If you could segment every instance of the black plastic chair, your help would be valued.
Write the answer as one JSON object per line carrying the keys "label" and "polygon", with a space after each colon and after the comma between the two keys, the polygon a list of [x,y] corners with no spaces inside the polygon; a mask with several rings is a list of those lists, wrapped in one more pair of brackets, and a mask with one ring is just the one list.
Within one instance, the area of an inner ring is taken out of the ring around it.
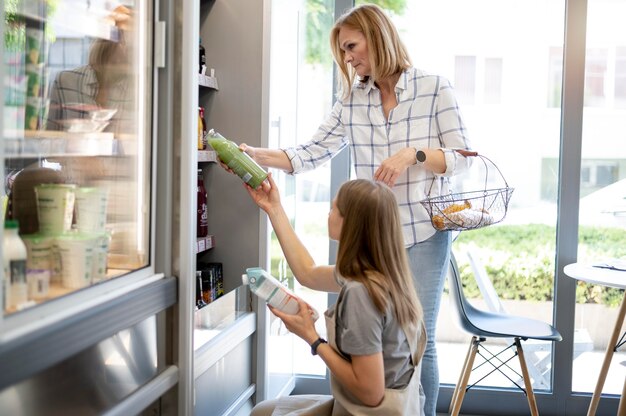
{"label": "black plastic chair", "polygon": [[[455,388],[450,405],[450,415],[455,416],[459,414],[465,394],[473,385],[468,385],[470,376],[473,370],[474,360],[477,353],[484,357],[486,361],[494,367],[489,374],[498,371],[503,374],[512,381],[510,377],[502,371],[502,366],[513,371],[507,364],[508,360],[502,361],[500,354],[504,351],[515,347],[515,352],[518,357],[524,383],[524,388],[513,382],[516,386],[526,394],[532,416],[538,416],[538,410],[527,365],[525,359],[521,341],[530,339],[552,341],[560,341],[562,338],[559,332],[551,325],[542,321],[503,313],[488,312],[478,309],[468,302],[464,295],[459,270],[454,255],[452,253],[448,275],[451,302],[457,313],[458,322],[462,329],[472,335],[472,338],[459,380]],[[513,339],[512,344],[508,346],[502,351],[494,355],[481,345],[489,338],[508,338]],[[489,358],[478,351],[481,347],[488,353]]]}

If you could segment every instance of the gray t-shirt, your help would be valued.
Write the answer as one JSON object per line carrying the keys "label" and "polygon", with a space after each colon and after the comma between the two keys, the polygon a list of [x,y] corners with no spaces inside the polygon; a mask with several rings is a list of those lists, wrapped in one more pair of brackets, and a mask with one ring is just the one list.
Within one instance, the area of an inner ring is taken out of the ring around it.
{"label": "gray t-shirt", "polygon": [[375,306],[366,288],[362,283],[337,276],[337,281],[342,287],[339,297],[340,301],[339,308],[336,312],[336,343],[340,351],[349,358],[352,355],[371,355],[382,351],[385,377],[385,387],[395,389],[404,388],[409,383],[413,370],[410,349],[405,333],[396,320],[393,310],[393,306],[389,304],[385,313],[381,314]]}

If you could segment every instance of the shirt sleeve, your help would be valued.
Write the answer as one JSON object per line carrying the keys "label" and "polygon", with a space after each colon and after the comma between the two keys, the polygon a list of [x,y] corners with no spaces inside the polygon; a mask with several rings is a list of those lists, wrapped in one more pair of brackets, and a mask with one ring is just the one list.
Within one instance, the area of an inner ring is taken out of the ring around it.
{"label": "shirt sleeve", "polygon": [[454,176],[467,170],[471,165],[471,157],[465,157],[454,151],[454,149],[461,149],[470,150],[470,144],[467,133],[453,89],[448,80],[442,77],[439,89],[436,112],[436,118],[442,143],[441,149],[444,153],[446,164],[446,171],[438,175],[446,177]]}
{"label": "shirt sleeve", "polygon": [[282,149],[288,157],[291,163],[294,174],[314,169],[329,161],[333,157],[348,144],[344,126],[341,118],[343,106],[341,101],[337,101],[328,117],[320,126],[310,141],[296,147],[286,148]]}
{"label": "shirt sleeve", "polygon": [[345,290],[341,304],[339,330],[338,334],[339,340],[338,346],[343,353],[351,355],[370,355],[383,351],[382,341],[384,322],[384,316],[375,307],[365,286],[361,284],[349,284],[343,289]]}

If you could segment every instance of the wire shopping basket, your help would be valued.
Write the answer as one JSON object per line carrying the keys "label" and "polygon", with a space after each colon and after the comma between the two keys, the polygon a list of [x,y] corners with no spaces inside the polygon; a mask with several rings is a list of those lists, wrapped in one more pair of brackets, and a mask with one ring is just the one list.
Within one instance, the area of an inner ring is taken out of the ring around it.
{"label": "wire shopping basket", "polygon": [[[484,190],[464,192],[426,198],[420,202],[426,209],[431,219],[432,225],[438,230],[455,230],[460,231],[480,228],[500,222],[505,218],[512,193],[514,188],[509,187],[500,170],[490,159],[475,152],[460,150],[455,150],[465,157],[477,157],[483,162],[485,169]],[[495,168],[502,179],[504,187],[500,188],[487,189],[489,173],[491,167]],[[435,179],[433,178],[430,189],[431,191]]]}

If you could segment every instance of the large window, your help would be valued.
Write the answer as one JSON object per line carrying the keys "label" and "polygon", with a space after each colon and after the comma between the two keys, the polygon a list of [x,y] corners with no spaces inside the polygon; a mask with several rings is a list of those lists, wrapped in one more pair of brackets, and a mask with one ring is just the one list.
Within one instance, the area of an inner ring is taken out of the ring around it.
{"label": "large window", "polygon": [[[293,146],[308,141],[332,107],[332,57],[328,44],[328,37],[334,14],[334,2],[330,0],[273,0],[272,5],[271,68],[270,83],[270,148],[281,148]],[[277,171],[273,173],[281,190],[282,199],[297,233],[318,264],[328,264],[329,244],[327,229],[327,218],[330,205],[330,163],[311,172],[294,175],[289,175]],[[293,374],[303,374],[325,377],[326,367],[322,361],[311,356],[310,351],[300,339],[289,334],[279,319],[271,315],[270,338],[268,349],[269,371],[273,378],[287,377]],[[273,231],[270,240],[270,261],[271,273],[293,289],[304,299],[322,314],[327,308],[327,294],[300,287],[287,264]],[[316,326],[320,334],[325,335],[324,319],[319,319]]]}
{"label": "large window", "polygon": [[[606,336],[621,292],[580,284],[569,293],[566,284],[556,285],[556,280],[572,281],[562,273],[562,259],[576,262],[576,253],[567,247],[579,228],[578,261],[604,256],[625,257],[626,151],[623,124],[626,106],[626,34],[620,26],[626,11],[626,0],[589,0],[583,3],[565,0],[489,1],[444,0],[433,2],[410,0],[404,1],[372,1],[388,9],[406,43],[415,66],[446,77],[454,84],[474,149],[494,161],[510,186],[515,188],[506,219],[498,225],[462,233],[454,244],[464,281],[466,294],[480,307],[489,308],[472,276],[468,252],[482,264],[506,311],[552,323],[566,336],[555,348],[547,343],[527,344],[528,359],[540,409],[547,409],[547,414],[585,414],[601,362]],[[447,299],[443,300],[436,337],[439,349],[441,390],[438,411],[446,411],[453,386],[458,380],[469,336],[454,325]],[[467,395],[463,405],[472,407],[472,413],[499,414],[504,399],[512,413],[526,411],[525,396],[514,388],[515,378],[489,377],[478,382],[480,393]],[[579,223],[557,227],[568,207],[561,207],[574,188],[581,193]],[[480,169],[457,179],[457,191],[475,190],[485,185]],[[613,364],[603,392],[620,393],[624,378],[623,366]],[[575,103],[578,91],[584,99],[584,124],[578,126],[583,108]],[[579,34],[586,26],[587,32],[586,56]],[[571,351],[572,362],[564,362],[563,351]],[[574,167],[580,178],[563,176]],[[576,67],[582,56],[586,57],[584,68]],[[623,362],[625,357],[618,353],[614,361]],[[618,407],[616,399],[602,400]],[[316,124],[320,117],[305,117]],[[574,150],[582,146],[581,158]]]}
{"label": "large window", "polygon": [[[625,50],[626,36],[620,25],[621,20],[617,16],[626,14],[626,2],[601,0],[588,2],[588,10],[585,87],[581,160],[580,197],[578,243],[578,261],[595,263],[622,257],[626,258],[626,145],[626,132],[623,122],[626,118],[625,94],[626,64]],[[578,282],[576,290],[576,336],[584,336],[588,345],[584,352],[574,351],[572,390],[576,392],[590,392],[594,389],[621,300],[623,291],[606,287]],[[621,348],[614,354],[602,392],[610,394],[621,394],[625,376],[624,363],[626,355]]]}
{"label": "large window", "polygon": [[[414,64],[422,69],[445,76],[453,83],[468,129],[473,148],[493,161],[501,171],[509,185],[515,188],[505,222],[489,228],[461,233],[454,246],[468,293],[481,307],[486,308],[472,274],[467,253],[483,264],[507,312],[552,322],[552,301],[554,297],[554,274],[557,192],[541,193],[544,183],[558,184],[558,158],[560,135],[560,111],[547,103],[544,97],[555,96],[546,80],[551,79],[553,84],[560,85],[563,71],[550,71],[551,50],[562,49],[563,39],[564,3],[555,1],[534,1],[530,2],[498,1],[481,2],[481,6],[462,0],[449,0],[436,2],[408,1],[405,12],[395,19],[409,47]],[[439,347],[440,383],[453,385],[457,382],[467,347],[468,336],[455,326],[445,298],[440,312],[437,338]],[[527,358],[534,374],[534,389],[550,390],[550,344],[528,346]],[[470,173],[456,180],[456,191],[471,191],[483,189],[486,185],[479,163],[475,163]],[[480,381],[478,385],[512,388],[519,379],[493,376]],[[494,185],[505,186],[494,166],[488,166],[488,176],[497,181]],[[555,169],[542,169],[546,158],[553,160]],[[439,30],[442,22],[434,16],[445,16],[446,31]],[[528,30],[528,21],[533,21],[532,30]],[[491,345],[496,351],[500,345]]]}

